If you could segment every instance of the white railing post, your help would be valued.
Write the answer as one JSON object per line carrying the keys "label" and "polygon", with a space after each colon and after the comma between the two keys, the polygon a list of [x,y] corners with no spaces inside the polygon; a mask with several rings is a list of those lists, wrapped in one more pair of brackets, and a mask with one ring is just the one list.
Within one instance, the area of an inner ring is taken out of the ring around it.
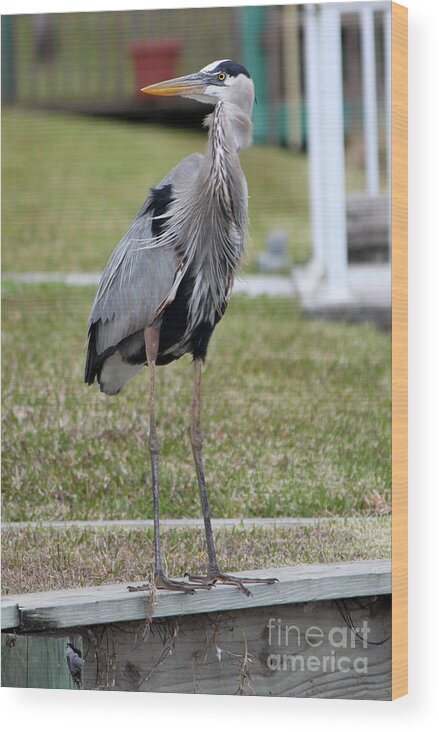
{"label": "white railing post", "polygon": [[377,196],[380,190],[379,169],[378,138],[377,108],[376,73],[374,12],[371,6],[361,8],[360,15],[361,37],[361,49],[363,92],[363,109],[364,143],[367,193],[371,196]]}
{"label": "white railing post", "polygon": [[387,164],[387,188],[390,193],[391,187],[391,161],[392,157],[391,150],[391,120],[392,98],[392,71],[391,66],[392,52],[391,7],[384,11],[384,76],[385,110],[386,130]]}
{"label": "white railing post", "polygon": [[392,71],[391,67],[392,61],[392,35],[391,20],[392,16],[391,5],[384,11],[384,67],[385,83],[384,87],[385,95],[386,142],[387,166],[387,194],[389,214],[388,230],[389,232],[389,253],[391,253],[392,243],[391,227],[392,215],[391,207],[392,203],[392,136],[391,132],[392,126]]}
{"label": "white railing post", "polygon": [[324,255],[322,219],[321,167],[320,121],[319,56],[318,20],[316,6],[311,4],[304,5],[305,13],[305,59],[307,114],[307,146],[309,166],[309,179],[311,226],[313,250],[313,259],[311,265],[315,270],[323,269],[325,259]]}
{"label": "white railing post", "polygon": [[320,113],[321,165],[324,247],[327,278],[327,295],[330,300],[342,301],[349,297],[347,282],[347,269],[348,265],[347,248],[344,130],[341,25],[340,8],[329,2],[321,6],[319,22],[320,70]]}

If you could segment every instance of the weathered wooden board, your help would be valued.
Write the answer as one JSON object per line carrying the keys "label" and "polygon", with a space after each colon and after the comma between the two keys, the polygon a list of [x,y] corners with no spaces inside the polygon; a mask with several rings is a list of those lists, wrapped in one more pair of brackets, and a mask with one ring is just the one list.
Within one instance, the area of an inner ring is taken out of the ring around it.
{"label": "weathered wooden board", "polygon": [[20,639],[15,635],[2,633],[1,638],[1,685],[9,687],[22,688],[27,688],[27,638]]}
{"label": "weathered wooden board", "polygon": [[354,624],[372,643],[365,644],[351,632],[340,614],[335,602],[312,602],[154,620],[150,623],[138,622],[96,626],[81,629],[86,664],[84,669],[83,688],[110,690],[225,694],[364,699],[389,699],[391,695],[391,620],[390,597],[347,601]]}
{"label": "weathered wooden board", "polygon": [[346,202],[348,253],[349,262],[389,261],[389,203],[387,195],[370,196],[362,193],[349,196]]}
{"label": "weathered wooden board", "polygon": [[13,629],[18,627],[20,623],[20,615],[18,602],[14,596],[3,596],[1,600],[1,626],[2,630],[7,629]]}
{"label": "weathered wooden board", "polygon": [[[332,517],[302,518],[284,517],[282,518],[250,518],[212,519],[212,526],[214,530],[223,529],[248,528],[259,527],[273,529],[283,527],[308,526],[315,527],[329,523],[348,523],[358,521],[351,517]],[[82,528],[115,528],[138,529],[153,529],[153,519],[123,519],[121,520],[82,520],[46,521],[2,522],[1,526],[2,530],[10,530],[28,528],[54,528],[65,529],[77,527]],[[188,529],[197,528],[204,529],[204,519],[161,519],[160,524],[161,530],[172,529]],[[377,521],[377,517],[366,517],[362,519],[373,524]]]}
{"label": "weathered wooden board", "polygon": [[21,635],[2,633],[2,665],[1,674],[2,686],[18,688],[45,688],[70,689],[79,688],[79,683],[75,683],[69,670],[66,655],[66,647],[69,642],[82,651],[82,637],[77,635],[71,636],[54,637],[49,635]]}
{"label": "weathered wooden board", "polygon": [[[130,594],[124,584],[4,598],[5,614],[4,623],[11,622],[21,631],[38,631],[38,636],[2,634],[2,644],[12,638],[26,644],[26,657],[6,657],[10,675],[6,683],[15,686],[43,686],[47,688],[70,688],[59,674],[65,660],[66,626],[82,638],[85,661],[82,688],[169,692],[388,699],[391,693],[391,619],[390,600],[391,582],[390,563],[385,560],[353,563],[295,567],[265,570],[265,576],[278,575],[278,585],[253,585],[251,597],[247,597],[234,587],[220,586],[188,596],[161,590],[151,597],[148,591]],[[346,598],[358,635],[351,632],[342,598]]]}
{"label": "weathered wooden board", "polygon": [[[358,562],[276,568],[236,574],[249,576],[276,577],[280,580],[276,585],[251,585],[252,597],[247,597],[235,587],[218,585],[209,591],[201,590],[192,595],[160,590],[153,597],[148,590],[140,592],[128,592],[126,585],[110,585],[5,597],[6,613],[2,621],[2,628],[18,627],[22,630],[31,631],[125,621],[140,620],[150,617],[164,617],[203,613],[219,612],[243,608],[262,607],[312,601],[387,594],[391,592],[391,564],[384,559]],[[19,626],[17,626],[17,614],[19,614]]]}

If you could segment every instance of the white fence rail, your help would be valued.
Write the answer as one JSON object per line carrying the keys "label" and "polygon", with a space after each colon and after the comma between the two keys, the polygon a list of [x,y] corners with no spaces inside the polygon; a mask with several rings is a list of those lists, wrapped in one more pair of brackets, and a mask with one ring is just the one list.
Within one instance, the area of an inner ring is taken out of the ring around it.
{"label": "white fence rail", "polygon": [[352,296],[349,283],[346,201],[343,84],[342,65],[342,14],[357,12],[361,37],[361,61],[363,94],[365,179],[367,194],[372,197],[380,195],[379,151],[375,33],[375,16],[378,11],[384,13],[384,32],[385,96],[387,163],[387,192],[390,212],[391,130],[391,3],[356,3],[330,3],[319,6],[310,4],[305,6],[305,71],[308,117],[308,145],[310,180],[310,196],[313,248],[313,258],[310,268],[312,275],[309,287],[316,287],[324,276],[325,299],[329,302],[348,302]]}

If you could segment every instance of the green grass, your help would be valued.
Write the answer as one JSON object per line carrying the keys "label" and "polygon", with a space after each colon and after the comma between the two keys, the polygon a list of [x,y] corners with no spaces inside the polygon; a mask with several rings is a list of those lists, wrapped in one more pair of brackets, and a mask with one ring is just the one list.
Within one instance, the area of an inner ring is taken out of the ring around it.
{"label": "green grass", "polygon": [[[103,529],[67,529],[24,528],[4,531],[2,558],[2,589],[5,594],[55,590],[64,588],[120,582],[142,582],[150,576],[153,563],[153,539],[151,530]],[[216,545],[220,566],[231,572],[242,570],[305,564],[390,558],[391,518],[384,517],[372,522],[360,518],[342,524],[331,522],[312,527],[301,527],[268,529],[262,528],[222,530],[216,532]],[[189,570],[197,574],[205,571],[206,555],[203,530],[183,530],[164,530],[162,537],[163,556],[169,576],[179,577]]]}
{"label": "green grass", "polygon": [[[4,271],[100,271],[151,189],[184,157],[195,151],[205,151],[206,132],[190,132],[154,126],[84,118],[34,111],[4,110],[3,115],[3,265]],[[310,240],[307,197],[308,191],[306,157],[273,147],[255,146],[242,155],[242,162],[249,184],[251,229],[247,269],[254,269],[256,254],[264,247],[267,234],[273,229],[285,229],[290,237],[290,256],[294,262],[304,262],[310,255]]]}
{"label": "green grass", "polygon": [[[203,379],[206,472],[213,516],[310,516],[367,514],[387,511],[391,488],[391,407],[390,336],[374,328],[303,320],[289,299],[251,299],[235,296],[213,338]],[[4,288],[3,326],[3,520],[151,518],[149,458],[145,437],[148,423],[147,372],[141,373],[114,399],[82,384],[86,319],[94,294],[93,289],[5,284]],[[190,418],[192,370],[189,356],[158,371],[158,427],[163,446],[161,466],[162,515],[175,518],[201,516],[197,487],[187,431]]]}
{"label": "green grass", "polygon": [[[204,377],[204,421],[206,436],[206,463],[213,516],[345,515],[387,511],[390,497],[390,338],[372,327],[325,324],[301,320],[297,307],[288,300],[234,298],[213,340]],[[87,316],[94,294],[90,288],[4,285],[3,488],[5,520],[150,517],[149,459],[145,441],[148,417],[146,373],[141,375],[113,400],[82,384],[83,350]],[[93,271],[101,269],[148,192],[179,159],[205,146],[206,134],[28,111],[6,110],[3,116],[3,264],[5,271]],[[251,241],[247,269],[251,269],[270,229],[285,228],[291,235],[290,255],[295,262],[304,262],[310,253],[307,201],[307,158],[276,148],[256,146],[241,156],[250,190]],[[201,515],[188,437],[192,372],[188,357],[159,371],[159,425],[162,441],[162,515],[173,517]],[[357,170],[348,170],[348,185],[358,185]]]}

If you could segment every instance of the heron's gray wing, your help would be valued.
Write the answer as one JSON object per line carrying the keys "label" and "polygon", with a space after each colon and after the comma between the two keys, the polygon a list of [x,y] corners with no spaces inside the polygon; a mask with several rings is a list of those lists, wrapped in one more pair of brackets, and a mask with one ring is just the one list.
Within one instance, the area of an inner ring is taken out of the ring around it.
{"label": "heron's gray wing", "polygon": [[[112,255],[103,273],[89,319],[90,328],[95,322],[96,351],[98,355],[104,353],[108,348],[116,346],[121,340],[146,327],[153,321],[157,308],[165,300],[172,288],[179,263],[176,254],[169,243],[162,245],[155,235],[153,195],[146,200],[129,229]],[[172,189],[178,189],[182,183],[186,184],[191,177],[195,177],[203,158],[201,154],[193,154],[177,165],[158,185],[154,191],[158,192],[168,186],[167,192],[172,199]]]}
{"label": "heron's gray wing", "polygon": [[177,258],[170,248],[151,248],[146,245],[152,238],[151,217],[146,214],[141,218],[135,221],[124,238],[104,273],[103,279],[90,315],[90,324],[99,323],[95,333],[96,353],[100,354],[137,331],[149,325],[156,309],[171,288],[177,267]]}

